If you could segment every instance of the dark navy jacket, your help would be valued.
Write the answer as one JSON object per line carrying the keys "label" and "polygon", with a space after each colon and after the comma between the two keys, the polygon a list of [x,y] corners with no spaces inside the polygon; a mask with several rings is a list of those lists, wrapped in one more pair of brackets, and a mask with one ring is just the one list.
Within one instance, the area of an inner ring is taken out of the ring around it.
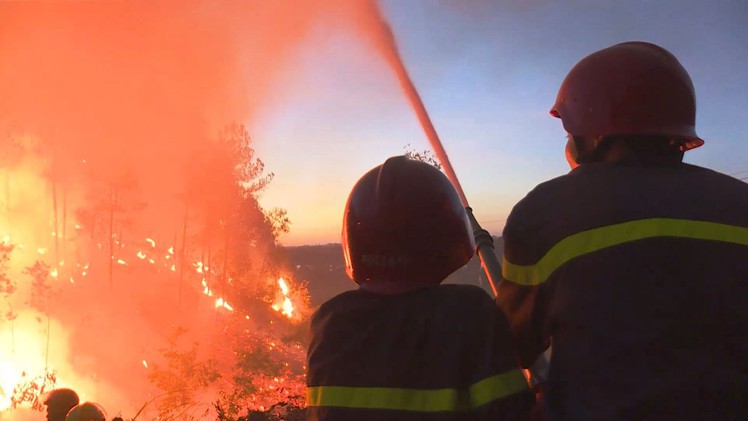
{"label": "dark navy jacket", "polygon": [[311,323],[312,339],[308,352],[307,378],[308,388],[308,420],[508,420],[525,419],[534,399],[514,358],[510,332],[506,320],[485,291],[475,286],[463,285],[442,285],[424,288],[400,295],[378,295],[362,290],[345,292],[323,304],[313,317]]}
{"label": "dark navy jacket", "polygon": [[546,400],[547,415],[550,420],[732,419],[748,417],[748,188],[748,184],[708,169],[682,163],[658,166],[621,163],[583,165],[566,175],[539,185],[513,208],[504,231],[505,251],[502,282],[497,300],[509,319],[523,365],[528,367],[552,340],[552,354]]}

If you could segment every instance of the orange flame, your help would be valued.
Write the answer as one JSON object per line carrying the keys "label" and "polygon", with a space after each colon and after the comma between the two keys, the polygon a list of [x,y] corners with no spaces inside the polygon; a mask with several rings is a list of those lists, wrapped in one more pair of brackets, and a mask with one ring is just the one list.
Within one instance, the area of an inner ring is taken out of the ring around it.
{"label": "orange flame", "polygon": [[233,307],[225,300],[222,298],[218,298],[215,303],[215,307],[217,308],[222,307],[232,312],[234,311]]}
{"label": "orange flame", "polygon": [[294,307],[289,295],[290,290],[285,280],[282,277],[278,279],[278,284],[280,288],[280,292],[282,293],[281,300],[272,305],[273,310],[278,311],[289,318],[293,318]]}

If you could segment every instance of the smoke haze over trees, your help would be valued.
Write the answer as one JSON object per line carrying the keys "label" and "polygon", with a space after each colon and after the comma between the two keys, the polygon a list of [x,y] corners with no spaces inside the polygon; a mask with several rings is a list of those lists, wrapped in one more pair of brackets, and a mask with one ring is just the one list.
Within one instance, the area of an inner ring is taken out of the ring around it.
{"label": "smoke haze over trees", "polygon": [[266,3],[168,2],[56,2],[0,3],[0,165],[0,253],[0,339],[0,411],[15,405],[14,419],[35,418],[25,407],[40,409],[39,396],[55,384],[75,388],[83,399],[102,403],[113,416],[120,413],[129,419],[146,404],[140,419],[160,415],[185,419],[201,416],[219,401],[232,417],[249,408],[262,408],[300,393],[303,382],[303,336],[300,332],[307,301],[303,285],[278,278],[284,274],[276,237],[289,230],[289,220],[283,209],[263,209],[256,200],[273,176],[254,152],[253,141],[244,125],[230,122],[249,121],[266,97],[275,68],[303,34],[311,20],[310,6],[292,9]]}
{"label": "smoke haze over trees", "polygon": [[14,420],[37,419],[41,395],[55,385],[76,388],[82,399],[101,403],[112,416],[183,419],[199,418],[216,412],[233,419],[250,410],[265,410],[280,400],[292,403],[302,395],[305,325],[310,297],[301,278],[296,280],[276,239],[292,227],[284,209],[263,209],[257,200],[274,176],[255,153],[253,140],[248,128],[281,88],[274,81],[283,72],[284,60],[298,48],[314,25],[332,24],[357,34],[376,48],[380,35],[373,1],[284,2],[168,1],[0,2],[0,241],[0,412],[15,405]]}

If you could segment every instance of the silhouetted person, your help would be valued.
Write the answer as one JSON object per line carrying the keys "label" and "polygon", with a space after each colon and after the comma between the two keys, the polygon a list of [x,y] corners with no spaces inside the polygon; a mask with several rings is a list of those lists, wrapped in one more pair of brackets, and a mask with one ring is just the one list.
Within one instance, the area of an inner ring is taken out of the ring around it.
{"label": "silhouetted person", "polygon": [[528,367],[549,345],[553,347],[544,399],[547,417],[552,420],[729,420],[748,418],[748,184],[712,170],[682,162],[684,153],[705,143],[695,132],[696,110],[694,87],[686,70],[668,50],[646,42],[625,42],[596,52],[583,59],[571,70],[561,86],[550,114],[560,119],[568,136],[566,156],[573,169],[567,174],[539,185],[514,207],[504,227],[504,281],[499,286],[498,301],[508,317],[523,366]]}
{"label": "silhouetted person", "polygon": [[475,285],[440,285],[448,275],[466,264],[474,254],[474,241],[465,210],[456,192],[444,174],[429,164],[401,156],[391,158],[365,174],[354,186],[346,206],[343,227],[343,248],[348,274],[361,288],[340,294],[324,303],[311,319],[312,340],[309,347],[307,369],[308,398],[307,417],[309,421],[352,420],[453,420],[524,420],[534,400],[525,379],[515,363],[509,328],[505,318],[485,291]]}
{"label": "silhouetted person", "polygon": [[66,416],[65,421],[106,421],[106,412],[100,405],[92,402],[84,402],[84,403],[77,405],[70,410]]}
{"label": "silhouetted person", "polygon": [[76,392],[71,389],[65,388],[51,390],[43,403],[47,406],[47,413],[46,418],[50,421],[64,421],[68,412],[79,403],[79,398]]}

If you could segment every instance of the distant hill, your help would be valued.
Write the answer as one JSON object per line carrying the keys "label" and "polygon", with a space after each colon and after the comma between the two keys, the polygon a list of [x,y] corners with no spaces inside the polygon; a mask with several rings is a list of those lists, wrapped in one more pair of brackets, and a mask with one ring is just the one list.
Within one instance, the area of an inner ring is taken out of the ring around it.
{"label": "distant hill", "polygon": [[[284,248],[290,266],[294,272],[294,279],[308,282],[308,287],[313,306],[318,306],[323,302],[344,291],[357,288],[356,286],[346,275],[342,249],[340,244],[326,244],[324,245],[309,245]],[[480,267],[480,260],[475,256],[469,263],[449,276],[446,282],[460,284],[470,284],[480,286],[490,294],[491,290],[487,280]],[[501,258],[503,251],[503,242],[501,238],[494,237],[494,244],[497,256]]]}

